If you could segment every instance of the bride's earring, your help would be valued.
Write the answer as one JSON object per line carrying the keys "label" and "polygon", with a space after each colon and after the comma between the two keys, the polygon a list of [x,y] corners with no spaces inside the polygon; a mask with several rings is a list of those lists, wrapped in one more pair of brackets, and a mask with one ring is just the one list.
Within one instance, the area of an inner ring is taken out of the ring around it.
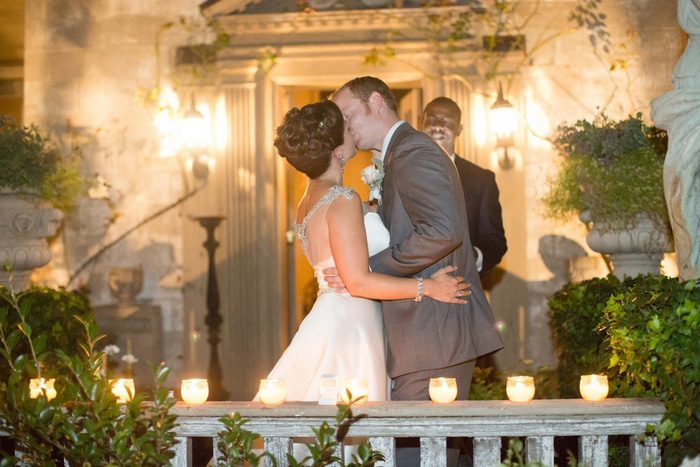
{"label": "bride's earring", "polygon": [[341,156],[341,177],[344,173],[344,170],[346,162],[346,158],[345,160],[344,156]]}

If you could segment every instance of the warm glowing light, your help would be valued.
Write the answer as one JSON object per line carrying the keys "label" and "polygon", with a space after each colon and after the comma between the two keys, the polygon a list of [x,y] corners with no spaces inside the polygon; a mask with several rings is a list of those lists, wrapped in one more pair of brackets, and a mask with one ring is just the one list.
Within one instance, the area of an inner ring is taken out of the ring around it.
{"label": "warm glowing light", "polygon": [[511,376],[507,378],[506,394],[511,402],[526,403],[532,400],[535,394],[535,386],[533,377],[529,376]]}
{"label": "warm glowing light", "polygon": [[54,387],[55,379],[53,378],[46,380],[43,378],[31,378],[29,384],[30,394],[30,398],[35,399],[41,396],[41,395],[45,395],[49,401],[56,397],[57,393]]}
{"label": "warm glowing light", "polygon": [[510,102],[503,96],[502,86],[499,83],[499,90],[496,102],[492,105],[489,116],[489,120],[491,131],[496,134],[498,138],[509,138],[514,134],[517,129],[518,121],[518,116],[517,112]]}
{"label": "warm glowing light", "polygon": [[430,397],[433,402],[442,404],[451,403],[456,399],[458,391],[457,383],[455,378],[450,378],[440,377],[438,378],[431,378],[429,385],[429,393]]}
{"label": "warm glowing light", "polygon": [[364,404],[368,398],[369,388],[367,379],[361,378],[350,378],[342,380],[340,394],[342,400],[345,404],[349,404],[351,401],[356,405]]}
{"label": "warm glowing light", "polygon": [[181,395],[183,400],[186,404],[195,405],[203,404],[207,400],[209,393],[209,388],[207,379],[183,379],[181,385]]}
{"label": "warm glowing light", "polygon": [[286,387],[283,379],[260,379],[259,393],[260,399],[265,405],[278,405],[282,403],[286,400]]}
{"label": "warm glowing light", "polygon": [[[191,104],[189,108],[183,115],[180,122],[180,135],[183,146],[195,155],[203,153],[208,153],[210,149],[211,138],[209,122],[207,118],[205,118],[204,113],[195,106],[194,96],[193,94]],[[203,112],[206,109],[202,108]]]}
{"label": "warm glowing light", "polygon": [[600,375],[593,374],[589,375],[582,375],[580,378],[580,383],[579,387],[582,398],[587,401],[596,402],[602,401],[607,397],[609,390],[608,380],[606,375]]}
{"label": "warm glowing light", "polygon": [[129,378],[121,378],[116,380],[110,380],[111,390],[113,394],[117,397],[117,402],[121,403],[125,403],[129,401],[134,397],[135,391],[134,380]]}

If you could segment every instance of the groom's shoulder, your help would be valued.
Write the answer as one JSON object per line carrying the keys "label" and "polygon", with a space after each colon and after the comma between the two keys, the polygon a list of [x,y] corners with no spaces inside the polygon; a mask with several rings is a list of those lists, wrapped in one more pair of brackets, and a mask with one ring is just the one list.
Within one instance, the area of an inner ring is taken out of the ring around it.
{"label": "groom's shoulder", "polygon": [[436,143],[429,135],[417,130],[407,123],[405,123],[399,127],[396,132],[396,145],[399,147],[405,147],[410,146],[410,149],[414,149],[418,147],[424,147],[433,150],[439,148]]}

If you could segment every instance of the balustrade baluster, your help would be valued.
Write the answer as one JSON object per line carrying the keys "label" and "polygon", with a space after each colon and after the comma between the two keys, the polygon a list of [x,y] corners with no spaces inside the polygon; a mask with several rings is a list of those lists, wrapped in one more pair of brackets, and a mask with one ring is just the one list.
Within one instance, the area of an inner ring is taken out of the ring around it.
{"label": "balustrade baluster", "polygon": [[630,439],[631,466],[636,467],[661,467],[661,456],[657,441],[655,436],[639,435],[634,435]]}
{"label": "balustrade baluster", "polygon": [[191,450],[192,439],[189,437],[176,437],[174,438],[179,442],[174,446],[175,456],[172,461],[172,467],[187,467],[191,462],[191,456],[192,448]]}
{"label": "balustrade baluster", "polygon": [[381,465],[388,467],[394,467],[396,462],[395,457],[395,438],[391,437],[370,437],[369,440],[373,449],[379,451],[381,451],[385,459],[384,464],[379,463],[378,466]]}
{"label": "balustrade baluster", "polygon": [[579,462],[583,465],[588,465],[604,467],[608,465],[608,436],[581,436],[579,439],[579,445],[578,456]]}
{"label": "balustrade baluster", "polygon": [[536,437],[526,437],[526,453],[528,462],[539,463],[543,466],[546,467],[554,466],[554,436],[538,436]]}
{"label": "balustrade baluster", "polygon": [[473,464],[476,466],[490,467],[499,465],[501,462],[501,437],[474,437],[473,442]]}
{"label": "balustrade baluster", "polygon": [[447,465],[446,450],[446,437],[420,437],[420,463],[421,467],[443,467]]}
{"label": "balustrade baluster", "polygon": [[[292,453],[293,449],[293,443],[291,438],[287,437],[266,437],[264,440],[264,449],[271,454],[277,459],[277,467],[288,467],[289,464],[287,458],[287,454]],[[264,463],[265,467],[270,467],[274,465],[270,458],[265,458]]]}

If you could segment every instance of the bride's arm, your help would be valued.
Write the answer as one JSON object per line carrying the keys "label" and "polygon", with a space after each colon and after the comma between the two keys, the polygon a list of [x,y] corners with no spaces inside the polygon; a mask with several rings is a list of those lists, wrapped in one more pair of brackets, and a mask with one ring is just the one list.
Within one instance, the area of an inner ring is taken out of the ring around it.
{"label": "bride's arm", "polygon": [[[415,298],[418,291],[418,280],[411,278],[399,278],[369,271],[367,243],[360,198],[354,191],[350,199],[342,196],[333,201],[326,214],[326,221],[328,225],[331,250],[340,276],[350,295],[385,300]],[[455,303],[467,303],[463,299],[456,297],[459,291],[462,297],[468,295],[467,286],[460,278],[443,273],[423,280],[424,295],[440,301]]]}

